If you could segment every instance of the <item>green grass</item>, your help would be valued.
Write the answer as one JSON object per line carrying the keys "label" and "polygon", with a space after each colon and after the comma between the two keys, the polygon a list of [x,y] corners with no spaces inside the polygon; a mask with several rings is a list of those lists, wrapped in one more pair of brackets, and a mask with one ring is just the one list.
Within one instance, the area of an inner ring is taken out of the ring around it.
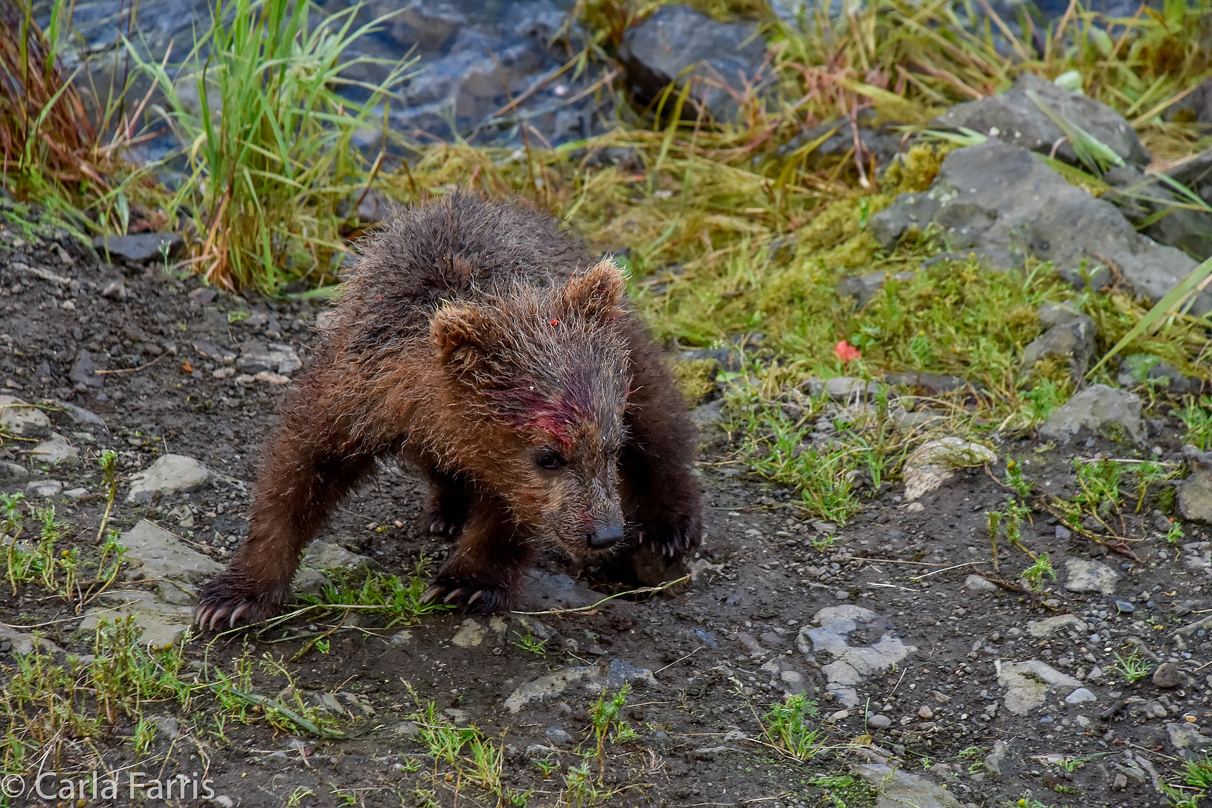
{"label": "green grass", "polygon": [[[170,211],[191,211],[198,245],[194,262],[210,283],[233,289],[251,286],[272,294],[287,281],[305,278],[314,286],[332,281],[346,248],[339,229],[349,219],[341,207],[363,191],[374,173],[354,143],[355,134],[376,124],[373,118],[408,74],[411,62],[397,63],[380,85],[371,86],[344,78],[343,71],[371,60],[365,56],[342,62],[343,53],[355,39],[380,29],[387,17],[356,27],[354,21],[359,5],[332,15],[311,27],[309,0],[218,0],[210,29],[200,37],[186,58],[182,77],[174,81],[164,65],[139,59],[136,48],[128,43],[128,52],[165,96],[174,132],[183,145],[190,164],[189,178],[167,204]],[[339,94],[340,88],[355,84],[368,96],[358,103]]]}
{"label": "green grass", "polygon": [[825,745],[825,735],[818,723],[819,711],[816,703],[802,695],[794,695],[786,698],[783,702],[774,704],[764,716],[761,725],[764,739],[772,746],[798,761],[808,761],[822,752]]}

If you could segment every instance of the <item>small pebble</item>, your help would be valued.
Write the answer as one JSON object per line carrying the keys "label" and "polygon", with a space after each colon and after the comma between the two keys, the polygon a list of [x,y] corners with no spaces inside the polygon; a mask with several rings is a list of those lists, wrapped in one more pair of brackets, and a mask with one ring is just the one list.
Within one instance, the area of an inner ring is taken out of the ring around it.
{"label": "small pebble", "polygon": [[888,729],[893,724],[890,718],[886,716],[877,714],[871,717],[867,722],[869,727],[873,729],[882,730]]}
{"label": "small pebble", "polygon": [[1115,604],[1117,609],[1121,613],[1131,613],[1135,611],[1135,608],[1133,604],[1127,601],[1121,600],[1117,600]]}
{"label": "small pebble", "polygon": [[1179,686],[1182,682],[1182,678],[1177,664],[1173,662],[1166,662],[1159,666],[1153,674],[1153,681],[1154,685],[1160,688],[1173,688]]}
{"label": "small pebble", "polygon": [[926,705],[922,705],[919,710],[918,714],[922,719],[927,720],[931,719],[933,716],[933,711],[930,707]]}

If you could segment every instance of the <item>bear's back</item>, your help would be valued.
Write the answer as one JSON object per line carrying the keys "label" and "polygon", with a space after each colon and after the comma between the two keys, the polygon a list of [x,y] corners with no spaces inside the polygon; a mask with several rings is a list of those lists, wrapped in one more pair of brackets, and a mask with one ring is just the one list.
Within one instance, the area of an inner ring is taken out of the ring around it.
{"label": "bear's back", "polygon": [[591,257],[585,246],[559,230],[554,219],[507,202],[487,201],[466,193],[456,193],[424,206],[416,206],[396,213],[389,225],[365,245],[360,262],[352,271],[338,307],[338,320],[359,332],[356,342],[376,342],[427,335],[431,316],[442,301],[470,300],[517,284],[545,289],[564,282],[571,274],[590,265]]}

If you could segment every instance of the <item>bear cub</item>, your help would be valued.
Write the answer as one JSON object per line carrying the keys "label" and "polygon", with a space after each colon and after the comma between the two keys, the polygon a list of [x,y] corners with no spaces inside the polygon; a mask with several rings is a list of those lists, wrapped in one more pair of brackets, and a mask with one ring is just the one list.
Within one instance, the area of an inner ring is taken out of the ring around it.
{"label": "bear cub", "polygon": [[692,471],[695,435],[687,410],[657,347],[625,297],[625,277],[611,259],[595,261],[585,247],[560,231],[553,220],[508,203],[457,194],[402,212],[366,246],[333,313],[324,345],[284,398],[280,427],[260,467],[248,535],[228,566],[201,589],[194,619],[205,628],[261,622],[287,601],[302,551],[345,494],[372,471],[378,458],[396,458],[428,479],[430,491],[423,527],[458,541],[425,596],[489,614],[511,605],[533,550],[547,544],[587,561],[640,543],[672,557],[698,546],[701,535],[700,493]]}

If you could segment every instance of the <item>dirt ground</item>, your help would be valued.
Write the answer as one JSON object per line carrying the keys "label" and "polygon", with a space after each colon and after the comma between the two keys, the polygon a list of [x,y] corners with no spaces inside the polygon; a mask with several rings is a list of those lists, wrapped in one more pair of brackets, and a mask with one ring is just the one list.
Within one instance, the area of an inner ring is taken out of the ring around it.
{"label": "dirt ground", "polygon": [[[1145,456],[1156,445],[1162,461],[1181,462],[1181,423],[1166,415],[1150,422],[1149,448],[1139,451],[1096,441],[1052,448],[1033,436],[1000,438],[995,465],[960,472],[917,509],[905,507],[900,481],[884,485],[842,529],[801,517],[789,492],[770,487],[735,463],[719,426],[704,426],[706,539],[689,565],[694,582],[680,594],[643,601],[619,599],[576,613],[468,619],[457,613],[426,615],[417,625],[387,628],[375,615],[328,614],[260,633],[193,638],[185,648],[189,666],[273,655],[294,679],[293,687],[330,705],[330,725],[348,736],[335,740],[277,729],[262,718],[221,722],[224,706],[203,695],[184,713],[174,701],[143,705],[161,729],[148,747],[136,753],[125,719],[99,738],[69,744],[57,771],[156,772],[210,778],[214,795],[162,800],[171,805],[497,805],[652,805],[860,806],[874,804],[874,790],[841,778],[856,764],[885,762],[944,787],[962,806],[1169,806],[1156,784],[1175,781],[1181,761],[1175,738],[1212,724],[1212,640],[1205,630],[1174,635],[1212,610],[1207,530],[1185,523],[1182,543],[1166,543],[1157,514],[1124,512],[1117,551],[1072,534],[1039,510],[1023,528],[1024,545],[1049,555],[1058,575],[1040,596],[983,582],[976,572],[1013,581],[1030,560],[1005,545],[994,569],[985,514],[1006,505],[1005,461],[1013,457],[1036,487],[1056,493],[1075,490],[1072,458]],[[96,457],[104,448],[117,451],[123,481],[167,452],[195,457],[220,475],[205,487],[147,503],[126,503],[123,482],[111,521],[121,531],[149,519],[221,561],[242,538],[259,448],[273,428],[281,384],[240,379],[234,364],[248,341],[289,344],[304,358],[321,303],[236,298],[166,274],[164,266],[111,268],[68,239],[27,239],[10,225],[0,236],[0,395],[70,403],[101,417],[103,425],[60,406],[46,413],[82,457],[76,466],[40,467],[20,440],[0,445],[0,459],[26,467],[29,478],[0,478],[0,491],[14,493],[47,478],[87,494],[51,497],[75,544],[93,545],[105,505]],[[449,545],[418,530],[421,487],[401,471],[386,468],[340,510],[320,538],[370,558],[377,569],[402,574],[423,554],[440,563]],[[35,625],[62,649],[89,654],[91,639],[76,632],[79,616],[37,587],[0,587],[0,619],[21,631]],[[455,726],[475,725],[500,753],[501,791],[481,787],[470,764],[445,761],[425,739],[417,699]],[[768,710],[798,692],[818,703],[822,745],[798,761],[770,742]],[[840,655],[802,633],[850,616],[849,647],[903,658],[857,671],[851,707],[828,686],[829,664]],[[531,610],[598,599],[565,559],[543,557]],[[1069,677],[1020,715],[1008,708],[1005,666],[1034,659]],[[618,718],[634,732],[608,735],[599,769],[592,716],[603,681],[613,689],[634,679]],[[1094,559],[1118,574],[1112,594],[1066,589],[1066,562]],[[1141,661],[1178,664],[1176,686],[1161,688],[1151,675],[1129,684],[1114,668],[1134,651]],[[519,687],[560,671],[548,693],[512,711]],[[256,691],[272,696],[283,688],[282,678],[257,668]],[[7,680],[18,667],[11,643],[0,644],[0,675]],[[323,650],[309,641],[339,624]]]}

